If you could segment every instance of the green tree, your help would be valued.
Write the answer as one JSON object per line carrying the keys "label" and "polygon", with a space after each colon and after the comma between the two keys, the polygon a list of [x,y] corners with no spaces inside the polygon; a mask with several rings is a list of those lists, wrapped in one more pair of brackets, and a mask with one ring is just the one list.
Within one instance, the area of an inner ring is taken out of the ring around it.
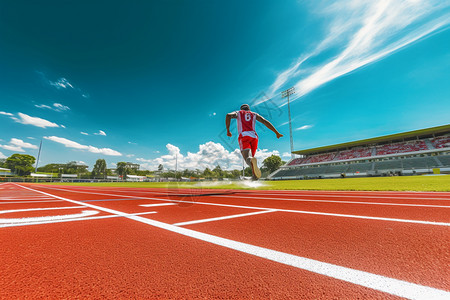
{"label": "green tree", "polygon": [[122,176],[123,179],[126,179],[126,175],[129,174],[129,168],[127,168],[127,163],[125,162],[118,162],[117,164],[116,171],[119,176]]}
{"label": "green tree", "polygon": [[36,158],[30,155],[14,154],[13,155],[6,159],[6,166],[13,172],[20,176],[29,175],[33,170],[33,166],[32,166],[35,162]]}
{"label": "green tree", "polygon": [[106,176],[106,172],[107,166],[106,161],[103,159],[97,159],[97,160],[93,168],[92,173],[93,177],[99,177],[103,178]]}
{"label": "green tree", "polygon": [[221,169],[220,165],[218,165],[213,169],[212,173],[213,171],[213,176],[216,178],[223,179],[224,175],[224,171]]}
{"label": "green tree", "polygon": [[266,158],[263,162],[263,166],[268,169],[269,173],[271,173],[275,171],[282,165],[282,161],[280,157],[275,155],[271,155],[271,156]]}

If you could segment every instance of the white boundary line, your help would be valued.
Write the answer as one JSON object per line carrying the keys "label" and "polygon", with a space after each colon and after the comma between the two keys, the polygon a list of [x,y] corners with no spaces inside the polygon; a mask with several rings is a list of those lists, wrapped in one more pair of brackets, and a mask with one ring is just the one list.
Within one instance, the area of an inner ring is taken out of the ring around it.
{"label": "white boundary line", "polygon": [[[251,190],[251,195],[255,194],[260,195],[286,196],[299,197],[335,197],[339,198],[343,197],[348,198],[365,198],[374,199],[372,198],[387,199],[402,200],[406,199],[411,200],[431,200],[450,201],[450,198],[445,198],[411,197],[407,197],[411,195],[409,194],[402,195],[395,192],[383,192],[382,194],[386,196],[382,196],[376,195],[371,196],[367,195],[360,195],[344,194],[346,193],[357,192],[353,191],[334,191],[333,190],[333,194],[328,194],[322,191],[319,193],[311,193],[305,194],[303,190],[279,193],[275,193],[271,191],[264,192],[259,190]],[[186,191],[181,190],[177,192],[168,191],[166,192],[146,190],[142,191],[141,190],[133,191],[133,193],[147,193],[165,195],[172,195],[179,194],[185,192],[192,191],[187,188],[186,187]],[[70,186],[71,189],[81,191],[112,191],[102,188],[91,188]],[[198,188],[199,194],[203,194],[199,191],[202,191],[206,193],[210,192],[211,193],[219,192],[218,190],[210,189],[202,190]],[[130,190],[123,190],[121,189],[113,192],[119,192],[126,193]],[[341,193],[345,195],[336,195],[334,192]],[[370,193],[381,193],[381,192],[374,191]],[[242,193],[245,194],[246,190],[241,190]],[[387,196],[385,195],[393,194],[393,196]],[[450,197],[450,191],[447,195]],[[434,192],[437,193],[445,193],[443,192]],[[193,196],[197,195],[194,192]],[[422,192],[416,192],[419,193],[424,193]],[[426,192],[429,193],[434,193],[432,192]]]}
{"label": "white boundary line", "polygon": [[19,185],[17,186],[73,203],[87,206],[102,211],[121,216],[146,224],[200,240],[259,257],[312,272],[384,292],[398,296],[413,299],[422,299],[426,300],[433,299],[450,299],[450,292],[408,282],[383,276],[327,263],[273,250],[248,244],[227,239],[160,222],[138,216],[134,216],[118,211],[72,200],[43,192]]}
{"label": "white boundary line", "polygon": [[[203,202],[199,202],[195,201],[194,204],[216,206],[239,208],[257,210],[274,210],[284,212],[306,214],[319,215],[350,218],[375,220],[399,222],[419,224],[429,225],[444,226],[450,226],[450,223],[429,221],[415,220],[404,219],[390,218],[378,217],[355,215],[344,214],[330,213],[321,212],[307,211],[284,209],[261,207],[244,206],[236,205],[215,203]],[[151,197],[130,196],[124,195],[119,196],[127,198],[132,198],[146,200],[153,200],[169,202],[186,203],[194,203],[190,201],[164,199]],[[67,191],[75,193],[94,194],[108,196],[118,196],[120,195],[114,194],[99,193],[73,190],[69,189],[49,188],[45,186],[41,186],[41,188],[44,188],[56,190]]]}
{"label": "white boundary line", "polygon": [[156,204],[146,204],[140,205],[138,206],[145,207],[153,207],[166,206],[177,205],[174,203],[158,203]]}
{"label": "white boundary line", "polygon": [[[67,219],[52,220],[33,222],[29,222],[10,224],[0,224],[0,228],[10,227],[25,226],[36,225],[45,224],[49,224],[65,222],[92,220],[94,220],[112,218],[116,218],[121,217],[123,216],[115,215],[105,215],[107,216],[87,217],[82,217]],[[158,212],[152,211],[150,212],[145,212],[133,214],[129,214],[132,215],[137,215],[135,216],[142,215],[154,214]]]}
{"label": "white boundary line", "polygon": [[57,202],[62,202],[62,200],[49,200],[45,201],[22,201],[6,202],[0,202],[0,205],[5,204],[21,204],[25,203],[29,204],[36,203],[40,203]]}
{"label": "white boundary line", "polygon": [[[430,205],[421,204],[399,203],[394,203],[372,202],[368,202],[346,201],[324,200],[304,199],[277,198],[261,197],[256,197],[239,196],[238,198],[243,199],[248,199],[257,200],[261,199],[268,200],[280,201],[303,202],[329,203],[357,204],[370,205],[402,206],[413,207],[421,207],[442,208],[450,208],[450,206]],[[234,196],[220,195],[216,195],[213,197],[234,198],[238,197]]]}
{"label": "white boundary line", "polygon": [[21,209],[10,210],[6,210],[0,211],[0,214],[12,213],[19,212],[38,211],[45,210],[56,210],[71,209],[80,208],[84,208],[87,206],[72,206],[70,207],[58,207],[40,208]]}
{"label": "white boundary line", "polygon": [[269,210],[265,211],[261,211],[249,213],[240,214],[224,216],[222,217],[218,217],[205,219],[183,222],[172,224],[173,225],[178,226],[182,226],[194,224],[209,222],[214,221],[229,219],[242,217],[255,215],[273,212],[277,211],[275,210]]}

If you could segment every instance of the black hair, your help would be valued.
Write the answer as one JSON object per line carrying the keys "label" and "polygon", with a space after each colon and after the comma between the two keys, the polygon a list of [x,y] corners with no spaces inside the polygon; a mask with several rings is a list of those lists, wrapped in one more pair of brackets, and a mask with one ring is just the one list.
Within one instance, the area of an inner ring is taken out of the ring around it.
{"label": "black hair", "polygon": [[242,110],[249,111],[250,111],[250,108],[248,104],[245,104],[241,105],[240,109]]}

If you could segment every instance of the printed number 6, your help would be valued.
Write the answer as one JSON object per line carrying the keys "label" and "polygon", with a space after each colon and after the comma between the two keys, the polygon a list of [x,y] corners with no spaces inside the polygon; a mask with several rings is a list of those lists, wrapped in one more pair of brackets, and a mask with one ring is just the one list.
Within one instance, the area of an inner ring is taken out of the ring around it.
{"label": "printed number 6", "polygon": [[250,121],[251,119],[251,114],[247,114],[249,113],[245,114],[245,119],[246,121]]}

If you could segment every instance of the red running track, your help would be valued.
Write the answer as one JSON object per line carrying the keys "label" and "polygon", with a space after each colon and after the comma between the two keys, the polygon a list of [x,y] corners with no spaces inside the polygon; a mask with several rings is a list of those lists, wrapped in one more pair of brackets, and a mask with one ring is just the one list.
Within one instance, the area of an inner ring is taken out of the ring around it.
{"label": "red running track", "polygon": [[245,191],[113,188],[55,186],[5,183],[0,185],[0,286],[0,298],[115,298],[212,299],[222,298],[245,299],[389,299],[400,298],[423,299],[450,299],[450,193],[287,191]]}

